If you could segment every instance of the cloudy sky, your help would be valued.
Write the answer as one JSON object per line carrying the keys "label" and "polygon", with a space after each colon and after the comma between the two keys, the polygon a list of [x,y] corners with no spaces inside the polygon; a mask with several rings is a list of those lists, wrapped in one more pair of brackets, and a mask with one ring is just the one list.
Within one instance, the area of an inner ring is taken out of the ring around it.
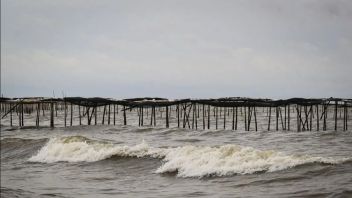
{"label": "cloudy sky", "polygon": [[14,0],[1,0],[1,91],[4,96],[53,96],[95,96],[120,98],[148,96],[155,96],[173,98],[201,98],[231,96],[264,97],[273,98],[306,97],[352,97],[352,0],[278,0],[274,1],[248,0],[155,0],[145,1],[123,0],[93,0],[34,0],[30,1]]}

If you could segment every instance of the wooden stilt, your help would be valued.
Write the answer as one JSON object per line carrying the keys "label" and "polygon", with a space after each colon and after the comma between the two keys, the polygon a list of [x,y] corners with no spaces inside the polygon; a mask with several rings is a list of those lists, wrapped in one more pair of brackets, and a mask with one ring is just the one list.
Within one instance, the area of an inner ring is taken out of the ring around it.
{"label": "wooden stilt", "polygon": [[51,100],[50,105],[50,127],[53,128],[54,126],[54,104]]}
{"label": "wooden stilt", "polygon": [[169,128],[169,107],[168,106],[164,107],[166,108],[166,128]]}
{"label": "wooden stilt", "polygon": [[124,105],[123,108],[123,113],[124,125],[127,125],[126,110],[126,108]]}

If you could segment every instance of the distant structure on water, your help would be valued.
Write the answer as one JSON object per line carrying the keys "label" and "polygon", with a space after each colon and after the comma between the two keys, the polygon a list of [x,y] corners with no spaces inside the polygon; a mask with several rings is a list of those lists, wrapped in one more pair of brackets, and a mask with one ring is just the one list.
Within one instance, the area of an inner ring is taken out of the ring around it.
{"label": "distant structure on water", "polygon": [[[283,100],[259,99],[235,97],[212,99],[190,99],[170,100],[163,98],[134,98],[119,100],[98,97],[90,98],[75,97],[53,98],[34,97],[30,98],[8,98],[0,97],[1,123],[5,123],[11,126],[25,127],[25,120],[27,126],[39,127],[44,126],[53,127],[57,125],[61,126],[88,125],[117,125],[137,124],[138,119],[138,126],[159,126],[185,128],[196,130],[201,129],[225,129],[250,131],[255,130],[285,130],[289,131],[294,130],[298,131],[340,130],[347,131],[351,120],[350,116],[352,108],[352,99],[331,98],[323,99],[314,99],[294,98]],[[56,124],[57,120],[61,124]]]}

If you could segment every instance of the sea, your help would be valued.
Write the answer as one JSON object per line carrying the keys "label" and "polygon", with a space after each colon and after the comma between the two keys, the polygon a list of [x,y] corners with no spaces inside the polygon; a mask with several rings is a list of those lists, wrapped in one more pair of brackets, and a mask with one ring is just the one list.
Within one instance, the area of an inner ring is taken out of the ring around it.
{"label": "sea", "polygon": [[[220,127],[215,130],[213,121],[210,129],[203,130],[200,117],[197,129],[177,127],[175,115],[171,116],[170,128],[166,128],[163,117],[157,117],[157,126],[150,126],[146,116],[144,126],[138,126],[138,117],[128,113],[128,124],[123,126],[122,113],[118,113],[116,122],[102,125],[99,117],[97,125],[87,126],[85,119],[79,126],[77,114],[73,119],[73,126],[64,127],[63,115],[60,111],[53,128],[48,127],[49,118],[48,113],[41,118],[41,127],[35,127],[35,115],[25,115],[25,127],[10,126],[8,116],[1,121],[1,197],[84,197],[88,198],[105,197],[352,197],[352,130],[331,130],[333,123],[329,120],[327,132],[314,130],[298,132],[294,130],[289,131],[280,129],[276,132],[274,123],[271,131],[266,130],[266,121],[258,119],[264,125],[256,131],[252,127],[250,131],[245,131],[240,125],[238,130],[231,130],[231,122],[229,118],[226,128]],[[244,118],[239,116],[239,122],[242,123]],[[14,126],[18,123],[14,117]]]}

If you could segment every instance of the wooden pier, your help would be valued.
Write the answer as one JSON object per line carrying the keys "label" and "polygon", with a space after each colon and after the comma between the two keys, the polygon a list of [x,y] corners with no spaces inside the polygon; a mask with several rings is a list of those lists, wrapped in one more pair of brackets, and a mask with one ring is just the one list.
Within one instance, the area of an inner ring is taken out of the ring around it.
{"label": "wooden pier", "polygon": [[212,99],[190,99],[170,100],[163,98],[135,98],[119,100],[104,98],[86,98],[78,97],[50,98],[36,97],[34,98],[0,98],[1,125],[6,126],[15,126],[22,127],[29,126],[40,127],[44,126],[53,127],[58,126],[93,125],[136,125],[138,119],[138,126],[157,126],[185,128],[196,130],[215,129],[258,131],[280,130],[285,131],[318,131],[322,130],[347,131],[351,128],[351,121],[352,99],[331,98],[321,99],[314,99],[294,98],[283,100],[259,99],[235,97]]}

